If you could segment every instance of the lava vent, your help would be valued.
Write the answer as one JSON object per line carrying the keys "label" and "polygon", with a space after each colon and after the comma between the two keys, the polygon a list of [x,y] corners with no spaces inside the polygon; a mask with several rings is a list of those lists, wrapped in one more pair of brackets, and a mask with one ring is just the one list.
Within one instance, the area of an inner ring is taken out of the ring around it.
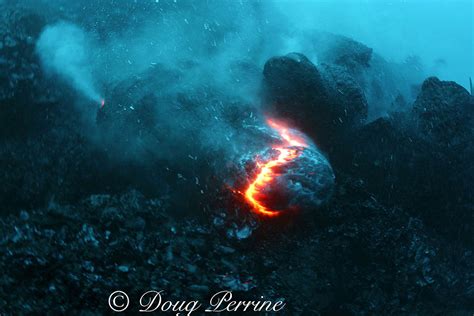
{"label": "lava vent", "polygon": [[331,195],[335,179],[333,171],[329,162],[313,143],[305,136],[299,132],[269,119],[268,124],[271,128],[270,133],[277,133],[273,138],[277,140],[266,148],[257,153],[247,154],[241,159],[241,165],[245,171],[246,187],[238,192],[243,194],[246,201],[257,214],[268,216],[275,216],[290,211],[309,211],[315,209],[328,200]]}

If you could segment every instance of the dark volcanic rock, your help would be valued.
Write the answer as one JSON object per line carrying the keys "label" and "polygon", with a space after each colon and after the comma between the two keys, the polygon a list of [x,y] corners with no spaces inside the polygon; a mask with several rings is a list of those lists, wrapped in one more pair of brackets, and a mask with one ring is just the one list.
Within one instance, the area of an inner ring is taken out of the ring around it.
{"label": "dark volcanic rock", "polygon": [[13,136],[23,135],[36,132],[39,118],[44,118],[43,114],[50,109],[47,104],[42,110],[38,106],[39,96],[44,97],[46,93],[39,93],[44,87],[41,82],[41,72],[38,59],[35,53],[35,41],[44,23],[41,17],[26,10],[19,9],[5,8],[0,4],[0,138],[8,135]]}
{"label": "dark volcanic rock", "polygon": [[358,81],[344,67],[328,64],[321,64],[321,73],[334,106],[338,108],[337,115],[337,119],[340,123],[341,127],[350,130],[356,129],[362,125],[367,118],[368,112],[368,104],[364,93]]}
{"label": "dark volcanic rock", "polygon": [[[189,87],[180,76],[192,74],[192,63],[175,72],[156,65],[147,72],[125,80],[107,92],[105,107],[99,110],[96,124],[82,121],[83,109],[70,104],[77,98],[63,85],[43,79],[34,52],[34,42],[43,22],[27,11],[1,11],[0,38],[0,244],[0,314],[108,314],[107,296],[118,288],[127,292],[132,300],[130,311],[137,311],[137,299],[145,290],[163,290],[168,300],[198,299],[204,303],[217,291],[233,289],[236,300],[286,299],[285,315],[430,315],[434,314],[471,315],[474,308],[473,241],[474,229],[472,99],[460,86],[432,78],[426,81],[412,111],[403,114],[397,113],[361,126],[367,115],[367,101],[406,107],[412,103],[404,91],[397,91],[396,81],[407,83],[406,77],[394,77],[387,63],[373,56],[370,49],[347,38],[338,38],[330,50],[321,54],[318,68],[299,53],[271,59],[264,67],[265,104],[328,148],[338,181],[334,183],[333,198],[315,212],[278,217],[267,221],[253,215],[240,195],[223,184],[222,178],[238,176],[229,160],[247,152],[269,155],[272,136],[265,132],[266,125],[258,112],[227,89],[206,84]],[[85,28],[97,30],[100,40],[128,30],[127,15],[161,7],[162,2],[117,6],[115,1],[95,1],[88,5],[76,2],[77,13],[60,6],[66,16],[84,16],[70,21],[90,21]],[[313,165],[319,153],[307,152],[288,170],[279,170],[292,181],[284,205],[300,193],[313,194],[322,165],[327,179],[334,180],[327,164]],[[256,79],[254,65],[243,62],[232,66],[232,81],[247,81],[251,87]],[[181,1],[165,3],[164,9],[177,7]]]}
{"label": "dark volcanic rock", "polygon": [[474,98],[469,94],[467,90],[454,82],[442,81],[434,77],[428,79],[423,83],[421,91],[413,106],[413,112],[416,116],[420,134],[434,142],[440,142],[444,144],[457,145],[472,140],[474,124]]}
{"label": "dark volcanic rock", "polygon": [[46,79],[41,70],[38,58],[35,52],[35,42],[46,21],[43,17],[24,8],[4,6],[0,3],[0,170],[0,180],[3,184],[0,190],[0,199],[2,203],[2,209],[0,213],[5,214],[19,208],[28,208],[42,206],[55,199],[71,200],[81,195],[79,187],[93,190],[90,180],[101,158],[78,132],[82,127],[80,113],[71,103],[75,96],[62,86],[51,80]]}
{"label": "dark volcanic rock", "polygon": [[362,68],[369,67],[373,50],[365,45],[350,38],[343,36],[323,32],[319,32],[315,37],[314,44],[317,48],[317,52],[318,62],[321,63],[336,64],[355,71],[362,67]]}
{"label": "dark volcanic rock", "polygon": [[388,204],[401,205],[416,216],[420,216],[426,224],[444,236],[453,240],[472,244],[472,239],[459,236],[472,236],[473,230],[474,216],[472,212],[473,197],[470,183],[474,182],[474,171],[471,167],[474,150],[472,132],[472,100],[465,90],[454,83],[444,82],[431,78],[426,81],[412,112],[402,113],[379,119],[363,127],[354,134],[353,142],[348,145],[349,150],[343,155],[331,160],[339,167],[366,180],[370,189]]}
{"label": "dark volcanic rock", "polygon": [[271,109],[279,117],[292,121],[294,125],[314,139],[323,150],[330,150],[333,141],[340,138],[351,128],[360,125],[367,114],[367,104],[361,91],[357,84],[342,68],[326,67],[326,74],[324,79],[316,67],[302,54],[293,53],[282,57],[273,57],[265,63],[263,85],[265,106]]}
{"label": "dark volcanic rock", "polygon": [[37,59],[34,52],[35,48],[35,42],[45,22],[41,17],[26,10],[14,9],[4,9],[0,14],[0,101],[17,96],[19,93],[30,94],[35,87],[34,84],[40,71]]}
{"label": "dark volcanic rock", "polygon": [[[309,115],[317,110],[316,105],[316,101],[323,101],[327,96],[321,77],[317,68],[304,55],[297,53],[292,53],[285,56],[275,57],[268,60],[263,68],[264,82],[269,103],[273,103],[277,104],[279,113],[293,115]],[[305,106],[313,103],[313,107]]]}
{"label": "dark volcanic rock", "polygon": [[[401,63],[388,62],[381,56],[372,52],[372,49],[361,43],[347,37],[325,32],[317,32],[311,38],[314,52],[317,58],[319,67],[326,83],[331,84],[334,71],[341,73],[337,77],[351,84],[355,82],[357,87],[361,92],[369,105],[368,118],[375,119],[390,112],[410,109],[406,104],[411,103],[418,93],[417,87],[425,77],[420,59],[415,56],[411,56]],[[325,76],[325,68],[329,68],[329,74]],[[400,95],[408,102],[400,102]],[[355,102],[360,102],[357,97]]]}
{"label": "dark volcanic rock", "polygon": [[94,195],[73,205],[52,204],[47,207],[0,218],[0,268],[6,273],[0,282],[0,308],[7,313],[19,310],[34,313],[46,310],[59,313],[92,311],[96,313],[108,312],[107,296],[119,287],[133,297],[138,297],[147,289],[165,290],[167,298],[178,300],[184,297],[207,299],[218,290],[230,289],[236,297],[249,299],[263,296],[267,299],[286,298],[285,312],[291,315],[311,311],[332,315],[336,313],[369,314],[398,314],[411,311],[424,315],[434,310],[460,310],[473,308],[472,275],[473,253],[447,245],[433,237],[420,220],[409,216],[401,209],[384,207],[355,180],[347,178],[328,207],[324,220],[294,219],[290,222],[261,225],[252,238],[234,239],[208,218],[203,223],[187,218],[173,219],[166,199],[146,199],[134,190],[122,195]]}
{"label": "dark volcanic rock", "polygon": [[274,57],[268,60],[265,65],[263,72],[264,106],[274,111],[278,117],[293,120],[293,124],[312,137],[325,141],[327,138],[326,132],[331,124],[331,110],[328,100],[327,92],[325,88],[318,70],[305,56],[301,54],[294,53],[286,56]]}

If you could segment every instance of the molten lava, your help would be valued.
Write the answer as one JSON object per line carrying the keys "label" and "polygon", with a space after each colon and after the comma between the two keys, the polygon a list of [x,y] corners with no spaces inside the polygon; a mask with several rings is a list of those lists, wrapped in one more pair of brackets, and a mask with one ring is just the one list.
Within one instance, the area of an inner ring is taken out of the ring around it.
{"label": "molten lava", "polygon": [[279,153],[277,157],[263,163],[257,163],[259,169],[256,177],[249,185],[245,192],[245,197],[252,206],[256,213],[268,216],[275,216],[281,213],[279,211],[271,209],[264,204],[265,196],[265,190],[279,175],[278,170],[284,165],[298,157],[301,153],[302,147],[304,148],[308,146],[303,137],[299,136],[296,131],[284,126],[283,125],[272,120],[268,120],[267,122],[270,127],[277,131],[284,142],[284,144],[272,148]]}

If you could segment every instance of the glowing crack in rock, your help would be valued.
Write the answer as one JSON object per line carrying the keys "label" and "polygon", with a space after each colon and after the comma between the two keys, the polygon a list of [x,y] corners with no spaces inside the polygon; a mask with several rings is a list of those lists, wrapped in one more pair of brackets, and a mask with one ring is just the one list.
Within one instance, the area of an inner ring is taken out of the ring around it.
{"label": "glowing crack in rock", "polygon": [[260,168],[255,179],[251,182],[245,192],[245,197],[252,207],[255,212],[262,215],[271,216],[275,216],[280,214],[280,212],[272,209],[265,205],[263,201],[265,198],[265,188],[269,186],[279,175],[279,171],[278,169],[297,158],[308,145],[304,138],[297,134],[298,132],[285,126],[284,125],[273,120],[270,119],[266,121],[271,128],[278,132],[284,143],[280,146],[274,146],[272,149],[278,152],[278,156],[269,160],[264,163],[257,162],[257,166]]}

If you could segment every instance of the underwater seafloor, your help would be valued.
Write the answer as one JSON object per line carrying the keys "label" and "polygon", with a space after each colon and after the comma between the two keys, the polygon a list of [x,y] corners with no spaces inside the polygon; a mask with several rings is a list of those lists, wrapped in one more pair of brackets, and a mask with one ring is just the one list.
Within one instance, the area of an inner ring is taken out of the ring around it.
{"label": "underwater seafloor", "polygon": [[[343,36],[321,32],[310,35],[318,61],[316,65],[301,53],[275,54],[261,65],[250,60],[236,60],[224,88],[198,71],[200,61],[184,60],[174,67],[158,59],[139,73],[99,82],[103,105],[75,89],[62,78],[46,72],[36,44],[44,27],[64,20],[98,32],[97,41],[106,41],[109,27],[120,25],[123,16],[133,15],[135,7],[120,11],[116,3],[94,2],[98,8],[88,7],[87,12],[60,7],[40,12],[8,1],[0,5],[0,272],[0,314],[104,314],[110,312],[106,299],[113,290],[123,290],[135,299],[130,305],[137,310],[136,298],[147,289],[164,290],[168,299],[208,299],[211,294],[226,288],[242,299],[284,299],[286,305],[281,315],[472,315],[474,308],[474,190],[474,100],[470,92],[455,82],[441,81],[435,77],[421,78],[419,84],[403,81],[419,71],[416,59],[399,65],[386,60],[364,44]],[[256,216],[240,196],[228,187],[243,173],[235,159],[254,137],[252,126],[264,125],[263,115],[267,110],[285,119],[313,139],[330,162],[336,178],[331,197],[323,205],[304,213],[271,218]],[[246,83],[245,89],[259,87],[255,99],[243,98],[231,82]],[[152,3],[139,14],[162,10],[174,11],[173,3]],[[387,112],[375,119],[368,104],[377,104]],[[103,8],[114,12],[102,23]],[[208,49],[212,61],[212,40]]]}

